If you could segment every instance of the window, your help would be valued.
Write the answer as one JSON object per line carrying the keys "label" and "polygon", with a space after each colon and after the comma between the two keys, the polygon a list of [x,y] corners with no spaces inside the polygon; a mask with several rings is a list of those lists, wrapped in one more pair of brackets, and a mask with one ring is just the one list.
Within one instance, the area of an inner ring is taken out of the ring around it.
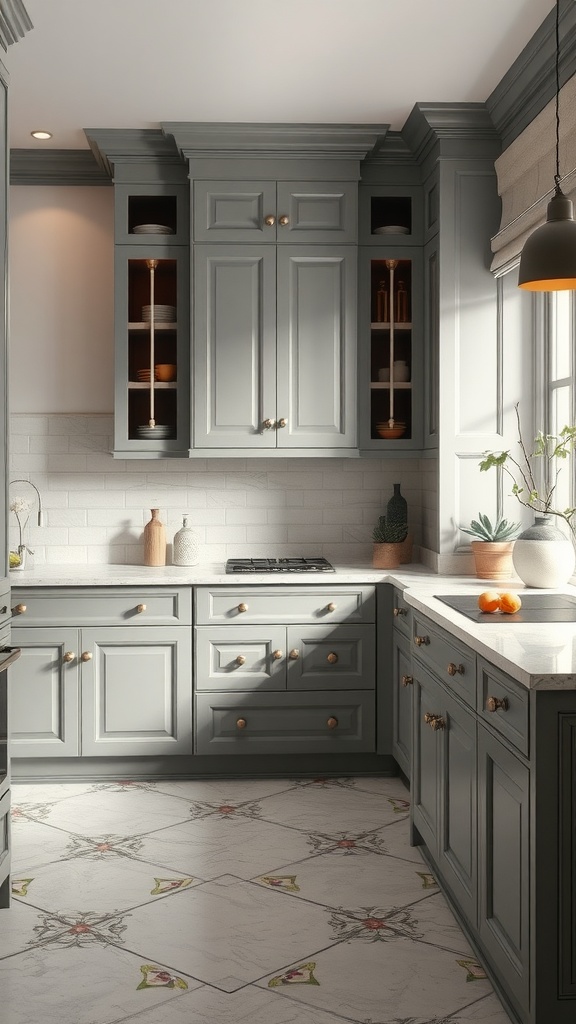
{"label": "window", "polygon": [[[541,386],[537,388],[536,414],[535,423],[543,425],[542,429],[552,435],[558,435],[563,426],[576,424],[576,294],[570,290],[546,294],[540,297],[542,303],[540,324],[542,339],[539,377]],[[573,472],[563,471],[559,474],[554,504],[558,509],[575,505],[576,491]],[[568,463],[560,462],[558,468],[568,467]]]}

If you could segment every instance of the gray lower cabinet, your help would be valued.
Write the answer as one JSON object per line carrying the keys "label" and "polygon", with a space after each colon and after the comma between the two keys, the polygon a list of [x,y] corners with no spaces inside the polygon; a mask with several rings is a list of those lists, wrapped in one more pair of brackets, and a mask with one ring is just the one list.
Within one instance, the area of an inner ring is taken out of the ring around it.
{"label": "gray lower cabinet", "polygon": [[[23,654],[10,672],[11,730],[12,757],[126,756],[192,754],[192,674],[190,593],[184,587],[173,591],[169,588],[77,591],[61,589],[57,591],[40,589],[15,595],[18,626],[13,626],[13,636]],[[36,625],[47,620],[49,625]]]}
{"label": "gray lower cabinet", "polygon": [[241,448],[256,451],[303,449],[350,449],[356,446],[356,248],[352,246],[199,245],[194,248],[194,448]]}
{"label": "gray lower cabinet", "polygon": [[413,716],[412,703],[413,680],[411,662],[412,653],[410,646],[412,630],[412,611],[403,598],[402,591],[393,587],[392,617],[392,754],[408,780],[411,774],[412,736],[412,720]]}

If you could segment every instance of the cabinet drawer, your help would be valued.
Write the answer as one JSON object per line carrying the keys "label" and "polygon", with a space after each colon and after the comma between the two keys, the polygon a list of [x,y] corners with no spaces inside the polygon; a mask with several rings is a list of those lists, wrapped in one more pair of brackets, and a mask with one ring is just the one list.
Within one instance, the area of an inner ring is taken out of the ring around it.
{"label": "cabinet drawer", "polygon": [[266,587],[243,585],[236,585],[229,587],[209,588],[199,587],[196,591],[196,622],[200,624],[221,623],[278,623],[283,624],[312,622],[321,625],[327,625],[333,622],[373,622],[375,615],[375,588],[371,586],[328,586],[306,587],[294,586]]}
{"label": "cabinet drawer", "polygon": [[479,658],[478,663],[478,702],[477,709],[481,718],[487,726],[495,730],[526,756],[529,752],[529,692],[505,673]]}
{"label": "cabinet drawer", "polygon": [[393,588],[393,606],[392,610],[394,627],[407,637],[411,637],[412,633],[412,607],[408,605],[403,596],[403,591],[397,588]]}
{"label": "cabinet drawer", "polygon": [[195,628],[195,684],[196,690],[224,691],[273,690],[284,690],[286,686],[286,629],[280,626],[258,625],[232,626],[203,626]]}
{"label": "cabinet drawer", "polygon": [[476,707],[476,656],[468,649],[459,643],[438,627],[432,626],[429,620],[413,614],[413,639],[412,652],[450,688],[472,707]]}
{"label": "cabinet drawer", "polygon": [[52,588],[14,589],[12,593],[12,614],[19,627],[29,626],[68,625],[111,625],[138,626],[184,624],[191,624],[191,589],[162,587],[154,588]]}
{"label": "cabinet drawer", "polygon": [[0,587],[0,628],[9,621],[11,612],[10,605],[11,605],[9,584],[6,584],[5,587]]}
{"label": "cabinet drawer", "polygon": [[374,694],[342,691],[333,696],[304,693],[294,694],[270,694],[240,693],[233,695],[196,694],[196,754],[262,754],[371,752],[375,750],[375,711]]}
{"label": "cabinet drawer", "polygon": [[339,625],[334,628],[315,626],[306,627],[290,626],[287,631],[287,642],[288,662],[287,685],[289,690],[373,690],[375,686],[375,642],[374,627],[370,625],[359,626]]}

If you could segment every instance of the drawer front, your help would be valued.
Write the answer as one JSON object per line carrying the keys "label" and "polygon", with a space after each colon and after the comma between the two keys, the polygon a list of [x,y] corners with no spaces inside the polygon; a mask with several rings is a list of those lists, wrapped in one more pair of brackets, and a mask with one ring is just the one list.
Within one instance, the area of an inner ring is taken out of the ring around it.
{"label": "drawer front", "polygon": [[224,691],[273,690],[286,690],[286,628],[265,626],[203,626],[195,628],[195,690]]}
{"label": "drawer front", "polygon": [[311,626],[304,629],[300,626],[289,626],[287,632],[288,671],[287,676],[288,690],[373,690],[375,686],[375,638],[373,625],[357,626],[342,625],[334,627]]}
{"label": "drawer front", "polygon": [[329,695],[279,693],[268,695],[249,693],[231,695],[198,693],[196,697],[196,754],[259,754],[373,752],[375,748],[375,707],[373,694],[339,691],[332,699]]}
{"label": "drawer front", "polygon": [[412,634],[412,607],[408,605],[403,596],[403,591],[394,587],[393,594],[393,607],[392,611],[393,617],[393,626],[397,629],[404,635],[410,638]]}
{"label": "drawer front", "polygon": [[529,692],[503,672],[479,658],[478,663],[478,713],[488,727],[495,730],[525,755],[529,755]]}
{"label": "drawer front", "polygon": [[373,622],[375,617],[375,588],[371,586],[281,586],[272,587],[236,585],[214,588],[202,587],[196,588],[196,620],[197,624],[228,623],[244,624],[251,623],[311,623],[322,625],[345,621],[350,623]]}
{"label": "drawer front", "polygon": [[412,651],[428,669],[435,673],[443,682],[474,709],[476,705],[476,658],[474,654],[439,628],[431,625],[430,621],[414,613],[413,620],[413,640]]}
{"label": "drawer front", "polygon": [[0,587],[0,628],[10,620],[11,612],[10,587],[8,583],[4,586]]}
{"label": "drawer front", "polygon": [[27,590],[18,588],[12,591],[12,614],[19,627],[29,626],[68,625],[111,625],[134,626],[191,624],[191,588],[172,588],[168,587],[148,588],[94,588],[35,588]]}

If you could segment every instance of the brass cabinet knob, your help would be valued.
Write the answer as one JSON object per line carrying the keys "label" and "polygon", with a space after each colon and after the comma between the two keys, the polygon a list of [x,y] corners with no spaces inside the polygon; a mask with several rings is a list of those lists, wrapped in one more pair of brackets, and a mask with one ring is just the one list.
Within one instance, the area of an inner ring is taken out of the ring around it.
{"label": "brass cabinet knob", "polygon": [[18,614],[23,614],[27,611],[27,607],[26,605],[21,603],[21,604],[16,605],[14,611]]}
{"label": "brass cabinet knob", "polygon": [[429,637],[426,635],[422,636],[415,636],[414,639],[415,644],[420,647],[421,646],[429,645],[430,641]]}
{"label": "brass cabinet knob", "polygon": [[286,215],[281,215],[279,218],[279,224],[282,226],[287,226],[289,223],[289,217]]}
{"label": "brass cabinet knob", "polygon": [[465,672],[465,667],[461,664],[457,665],[454,663],[450,662],[447,667],[447,671],[450,676],[454,676],[457,674],[463,675]]}
{"label": "brass cabinet knob", "polygon": [[397,617],[402,616],[407,614],[407,610],[403,608],[399,607],[394,607],[393,612],[394,617]]}
{"label": "brass cabinet knob", "polygon": [[413,684],[413,677],[410,675],[403,675],[401,679],[402,686],[406,687],[409,685]]}
{"label": "brass cabinet knob", "polygon": [[300,656],[300,650],[298,649],[292,649],[289,654],[289,659],[292,660],[298,660]]}
{"label": "brass cabinet knob", "polygon": [[136,609],[137,613],[142,613],[146,611],[147,607],[145,603],[140,603],[142,604],[138,604]]}
{"label": "brass cabinet knob", "polygon": [[92,652],[86,651],[81,653],[81,659],[83,662],[87,662],[91,660],[92,660],[93,656]]}
{"label": "brass cabinet knob", "polygon": [[272,656],[273,660],[278,660],[282,658],[283,654],[282,650],[278,649],[273,651]]}
{"label": "brass cabinet knob", "polygon": [[330,602],[326,607],[328,612],[333,612],[335,611],[337,606],[334,602]]}
{"label": "brass cabinet knob", "polygon": [[286,426],[288,422],[287,418],[283,417],[277,421],[277,426],[281,428],[287,427]]}
{"label": "brass cabinet knob", "polygon": [[271,215],[267,215],[264,219],[264,222],[266,226],[273,226],[275,223],[276,219],[274,215],[270,214]]}
{"label": "brass cabinet knob", "polygon": [[75,653],[70,651],[68,651],[64,653],[63,657],[63,661],[67,663],[69,663],[73,661],[75,657]]}
{"label": "brass cabinet knob", "polygon": [[276,424],[274,419],[268,418],[263,421],[263,425],[265,429],[272,429]]}
{"label": "brass cabinet knob", "polygon": [[330,652],[327,656],[327,660],[330,664],[334,664],[338,662],[338,654],[334,652]]}
{"label": "brass cabinet knob", "polygon": [[446,724],[445,720],[442,716],[428,712],[424,714],[424,719],[425,723],[429,725],[433,730],[441,730],[445,728]]}
{"label": "brass cabinet knob", "polygon": [[238,612],[243,613],[247,611],[248,610],[248,606],[246,603],[242,602],[236,607],[238,608]]}
{"label": "brass cabinet knob", "polygon": [[336,728],[338,725],[338,718],[332,716],[328,718],[327,723],[326,723],[328,728],[332,730]]}
{"label": "brass cabinet knob", "polygon": [[509,702],[506,697],[500,698],[489,696],[486,701],[486,709],[490,712],[495,712],[498,710],[507,711],[509,707]]}
{"label": "brass cabinet knob", "polygon": [[245,656],[241,655],[238,655],[235,660],[235,663],[239,666],[243,665],[246,661]]}
{"label": "brass cabinet knob", "polygon": [[240,718],[236,721],[236,725],[238,729],[242,729],[246,728],[247,724],[247,723],[246,719],[242,718]]}

